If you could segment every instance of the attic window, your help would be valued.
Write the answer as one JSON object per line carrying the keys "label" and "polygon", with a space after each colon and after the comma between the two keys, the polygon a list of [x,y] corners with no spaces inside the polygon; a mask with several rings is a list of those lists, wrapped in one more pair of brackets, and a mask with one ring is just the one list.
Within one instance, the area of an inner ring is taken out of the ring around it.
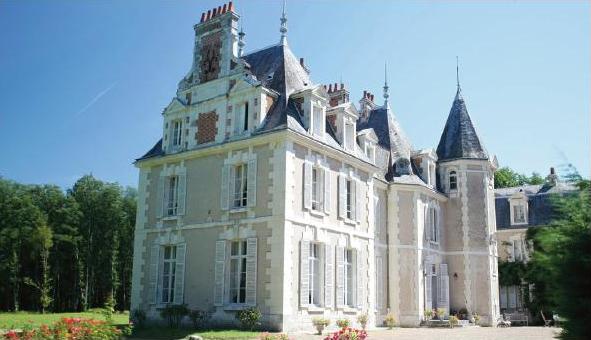
{"label": "attic window", "polygon": [[449,174],[449,190],[457,190],[457,175],[455,171],[451,171]]}

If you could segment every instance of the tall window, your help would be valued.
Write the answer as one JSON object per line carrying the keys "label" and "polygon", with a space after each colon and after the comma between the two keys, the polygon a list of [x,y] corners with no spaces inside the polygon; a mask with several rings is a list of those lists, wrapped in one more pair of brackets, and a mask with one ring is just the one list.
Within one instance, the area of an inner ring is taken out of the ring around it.
{"label": "tall window", "polygon": [[315,210],[320,210],[321,208],[322,197],[321,188],[321,178],[320,169],[316,167],[312,167],[312,209]]}
{"label": "tall window", "polygon": [[521,239],[517,240],[513,240],[512,243],[514,260],[518,261],[522,261],[523,259],[523,243]]}
{"label": "tall window", "polygon": [[248,164],[241,164],[236,166],[235,167],[234,190],[233,205],[235,208],[242,207],[247,207],[247,184]]}
{"label": "tall window", "polygon": [[320,245],[315,243],[311,243],[309,249],[310,249],[308,259],[309,270],[308,275],[309,288],[308,295],[308,303],[312,305],[320,305]]}
{"label": "tall window", "polygon": [[344,135],[345,133],[344,140],[345,148],[349,150],[353,150],[354,147],[355,137],[354,125],[350,123],[346,123],[345,126]]}
{"label": "tall window", "polygon": [[239,241],[235,241],[231,243],[230,266],[230,290],[229,294],[231,303],[242,304],[246,302],[246,272],[247,250],[247,240],[241,240]]}
{"label": "tall window", "polygon": [[248,130],[249,116],[249,104],[250,103],[246,102],[244,104],[244,116],[243,127],[243,131],[247,131]]}
{"label": "tall window", "polygon": [[345,300],[345,305],[350,306],[354,306],[354,281],[353,250],[349,249],[344,249],[344,262],[345,280],[344,284]]}
{"label": "tall window", "polygon": [[165,246],[163,254],[162,285],[162,298],[161,303],[172,303],[174,298],[174,289],[176,273],[175,274],[176,262],[176,246]]}
{"label": "tall window", "polygon": [[345,183],[346,183],[346,215],[348,219],[352,219],[354,218],[353,213],[354,195],[353,190],[353,181],[349,179],[347,179]]}
{"label": "tall window", "polygon": [[168,200],[166,203],[166,212],[167,216],[174,216],[177,214],[178,202],[178,187],[179,183],[178,176],[169,176],[168,195]]}
{"label": "tall window", "polygon": [[436,208],[431,206],[427,210],[427,219],[425,231],[427,234],[427,239],[433,242],[438,242],[438,216]]}
{"label": "tall window", "polygon": [[455,171],[451,171],[449,174],[449,190],[457,190],[457,175]]}
{"label": "tall window", "polygon": [[182,127],[183,123],[182,120],[177,120],[172,123],[172,146],[175,147],[180,147],[182,142]]}
{"label": "tall window", "polygon": [[521,224],[526,223],[525,210],[525,206],[522,204],[517,204],[513,205],[513,224]]}

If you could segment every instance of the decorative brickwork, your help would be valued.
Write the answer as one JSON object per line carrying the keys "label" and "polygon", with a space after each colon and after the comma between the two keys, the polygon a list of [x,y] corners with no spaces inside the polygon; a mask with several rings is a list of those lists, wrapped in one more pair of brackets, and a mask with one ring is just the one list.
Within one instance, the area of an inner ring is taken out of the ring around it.
{"label": "decorative brickwork", "polygon": [[221,32],[215,32],[202,38],[201,57],[200,65],[201,67],[201,83],[203,83],[217,78],[220,70],[221,50]]}
{"label": "decorative brickwork", "polygon": [[197,144],[201,144],[210,142],[214,142],[217,133],[217,129],[216,124],[218,120],[218,116],[214,111],[205,113],[201,113],[197,121],[197,131],[196,136]]}

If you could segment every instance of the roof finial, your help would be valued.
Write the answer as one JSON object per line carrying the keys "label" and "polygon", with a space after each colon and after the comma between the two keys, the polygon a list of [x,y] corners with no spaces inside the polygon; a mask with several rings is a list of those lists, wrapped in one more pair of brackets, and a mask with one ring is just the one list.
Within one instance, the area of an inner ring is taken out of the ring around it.
{"label": "roof finial", "polygon": [[383,93],[384,101],[384,106],[387,106],[388,104],[388,100],[389,96],[388,92],[389,88],[387,80],[387,62],[385,62],[384,69],[384,88],[383,86],[384,94]]}
{"label": "roof finial", "polygon": [[457,89],[459,92],[460,88],[459,71],[459,59],[457,55],[456,58],[456,71],[457,85]]}
{"label": "roof finial", "polygon": [[287,45],[287,37],[286,39],[287,31],[287,19],[285,10],[286,8],[286,0],[283,1],[282,15],[280,19],[281,25],[280,29],[281,37],[280,43],[283,45]]}
{"label": "roof finial", "polygon": [[241,21],[240,33],[239,31],[238,38],[238,57],[242,57],[245,44],[244,39],[245,34],[243,30],[243,26]]}

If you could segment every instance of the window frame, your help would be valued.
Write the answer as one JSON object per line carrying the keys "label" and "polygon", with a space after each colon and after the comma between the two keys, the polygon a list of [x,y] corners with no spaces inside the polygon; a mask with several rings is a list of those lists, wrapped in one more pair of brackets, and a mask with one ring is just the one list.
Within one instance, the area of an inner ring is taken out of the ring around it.
{"label": "window frame", "polygon": [[234,188],[232,188],[232,209],[239,209],[248,207],[248,163],[239,163],[234,165]]}
{"label": "window frame", "polygon": [[352,189],[354,185],[353,183],[354,183],[352,178],[347,178],[345,179],[346,201],[346,218],[350,220],[354,220],[355,216],[353,216],[353,210],[356,203],[355,200],[355,194]]}
{"label": "window frame", "polygon": [[172,123],[171,136],[172,134],[171,142],[171,146],[173,149],[177,149],[181,147],[182,146],[183,138],[183,120],[181,119],[176,119],[171,122]]}
{"label": "window frame", "polygon": [[[242,239],[236,240],[230,242],[228,261],[228,275],[229,279],[228,290],[228,303],[232,305],[245,305],[246,303],[247,270],[248,244],[247,239]],[[236,263],[236,270],[233,274],[232,263]],[[233,254],[234,246],[237,245],[237,253]],[[236,298],[234,301],[234,296],[232,295],[235,290],[236,294]]]}
{"label": "window frame", "polygon": [[[176,271],[177,249],[177,245],[167,245],[163,246],[162,253],[162,270],[160,274],[162,281],[160,299],[159,303],[165,304],[169,304],[174,303],[174,294],[176,279]],[[169,250],[170,255],[167,259],[167,250]],[[168,274],[165,274],[167,267],[168,269]],[[165,288],[165,281],[167,285],[167,288]]]}
{"label": "window frame", "polygon": [[448,174],[448,185],[449,191],[457,191],[458,189],[458,178],[456,170],[450,170]]}
{"label": "window frame", "polygon": [[168,184],[168,200],[166,203],[166,212],[165,216],[169,217],[173,216],[177,216],[178,210],[178,197],[179,179],[179,175],[172,175],[167,178]]}
{"label": "window frame", "polygon": [[310,242],[309,251],[307,259],[308,263],[308,291],[307,293],[308,297],[307,301],[309,306],[321,306],[322,304],[321,288],[322,276],[321,268],[322,262],[321,244],[314,242]]}
{"label": "window frame", "polygon": [[356,254],[354,249],[350,248],[344,248],[343,261],[344,274],[343,279],[343,290],[344,298],[343,296],[344,305],[348,307],[354,308],[356,303],[356,294],[355,296],[356,288]]}
{"label": "window frame", "polygon": [[313,105],[312,108],[312,133],[317,136],[322,137],[324,134],[324,110],[321,106]]}

